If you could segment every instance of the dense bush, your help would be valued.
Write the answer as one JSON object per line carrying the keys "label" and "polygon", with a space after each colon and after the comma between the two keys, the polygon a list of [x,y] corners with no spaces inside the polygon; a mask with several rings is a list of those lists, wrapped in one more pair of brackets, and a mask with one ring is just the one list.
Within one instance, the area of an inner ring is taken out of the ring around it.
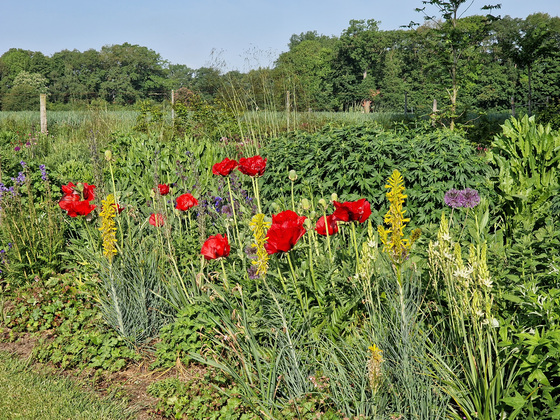
{"label": "dense bush", "polygon": [[316,134],[297,132],[269,141],[261,153],[268,158],[268,169],[263,178],[263,195],[275,200],[290,196],[289,170],[295,170],[299,178],[294,185],[294,192],[300,196],[319,199],[330,197],[332,193],[337,193],[341,201],[352,200],[365,197],[378,212],[378,216],[384,214],[385,182],[394,169],[398,169],[406,180],[409,209],[409,215],[417,225],[438,221],[445,192],[452,188],[475,188],[483,195],[490,196],[490,186],[486,183],[489,167],[467,140],[454,132],[425,130],[387,131],[371,124],[336,128],[329,127]]}

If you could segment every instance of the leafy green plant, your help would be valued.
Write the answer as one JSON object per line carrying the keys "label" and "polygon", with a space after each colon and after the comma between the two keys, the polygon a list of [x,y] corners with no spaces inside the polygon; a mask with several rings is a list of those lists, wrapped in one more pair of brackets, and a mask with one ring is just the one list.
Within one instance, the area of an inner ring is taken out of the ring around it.
{"label": "leafy green plant", "polygon": [[364,124],[346,127],[328,127],[318,133],[295,132],[267,142],[261,153],[268,158],[269,170],[263,175],[262,195],[274,199],[290,196],[290,186],[286,181],[289,170],[295,170],[301,180],[294,184],[295,195],[308,196],[310,192],[319,197],[329,197],[333,192],[350,200],[366,197],[374,209],[378,210],[377,217],[380,222],[384,202],[383,191],[384,182],[397,168],[408,181],[409,213],[417,225],[437,221],[439,216],[437,203],[443,202],[443,196],[449,189],[459,186],[477,189],[481,192],[487,191],[486,180],[488,167],[467,140],[456,133],[445,131],[408,130],[386,131],[376,126]]}
{"label": "leafy green plant", "polygon": [[12,185],[9,187],[0,183],[0,238],[3,244],[1,255],[2,277],[7,278],[9,282],[15,285],[29,281],[37,276],[43,278],[60,270],[62,261],[61,254],[65,238],[65,227],[58,207],[52,196],[51,187],[44,165],[40,169],[34,166],[33,171],[26,162],[22,161],[18,164],[20,170],[17,176],[12,177]]}
{"label": "leafy green plant", "polygon": [[560,134],[552,130],[550,126],[536,125],[534,117],[525,116],[520,119],[511,118],[504,123],[502,133],[494,138],[491,150],[488,155],[489,161],[499,169],[495,182],[496,188],[500,198],[499,206],[502,212],[509,231],[520,224],[526,219],[532,220],[536,228],[540,227],[547,213],[549,199],[557,195],[560,187],[560,156],[558,152],[560,148]]}
{"label": "leafy green plant", "polygon": [[148,387],[148,393],[159,399],[156,410],[165,416],[178,419],[185,418],[200,419],[198,418],[212,419],[253,420],[261,417],[252,413],[242,404],[242,400],[236,395],[237,389],[230,379],[215,371],[206,371],[202,377],[197,377],[184,381],[177,378],[171,378],[153,383]]}
{"label": "leafy green plant", "polygon": [[503,344],[506,349],[511,349],[514,360],[519,363],[519,368],[514,377],[515,394],[503,399],[504,403],[513,410],[509,418],[540,419],[548,418],[555,419],[560,418],[560,368],[558,362],[558,357],[560,353],[560,331],[556,326],[549,329],[536,329],[516,334],[512,340]]}
{"label": "leafy green plant", "polygon": [[195,352],[199,352],[211,342],[210,336],[214,333],[215,325],[213,320],[210,316],[210,311],[206,306],[198,304],[192,304],[181,309],[177,314],[173,322],[162,327],[158,336],[160,340],[156,345],[156,360],[153,367],[170,367],[175,365],[178,359],[183,363],[188,365],[191,360],[188,353]]}

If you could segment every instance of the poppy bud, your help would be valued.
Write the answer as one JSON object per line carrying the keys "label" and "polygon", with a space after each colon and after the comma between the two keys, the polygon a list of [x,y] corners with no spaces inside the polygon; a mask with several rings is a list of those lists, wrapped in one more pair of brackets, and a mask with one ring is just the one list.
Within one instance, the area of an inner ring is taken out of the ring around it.
{"label": "poppy bud", "polygon": [[325,209],[327,209],[328,206],[325,199],[321,198],[318,202],[319,206],[320,205]]}
{"label": "poppy bud", "polygon": [[298,179],[297,174],[295,170],[290,170],[288,176],[289,178],[292,182]]}
{"label": "poppy bud", "polygon": [[332,193],[331,196],[331,201],[338,201],[338,195],[336,193]]}
{"label": "poppy bud", "polygon": [[310,208],[310,204],[308,199],[304,198],[303,198],[301,202],[301,205],[304,210],[309,210]]}
{"label": "poppy bud", "polygon": [[106,150],[105,153],[105,158],[107,161],[111,161],[112,157],[112,151],[110,150]]}

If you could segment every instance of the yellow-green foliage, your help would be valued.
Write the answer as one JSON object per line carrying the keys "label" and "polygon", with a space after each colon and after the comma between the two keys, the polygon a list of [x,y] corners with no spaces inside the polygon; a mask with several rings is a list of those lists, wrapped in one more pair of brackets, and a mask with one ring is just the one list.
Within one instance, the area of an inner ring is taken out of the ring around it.
{"label": "yellow-green foliage", "polygon": [[460,316],[467,314],[476,319],[481,317],[484,323],[493,321],[490,315],[492,281],[488,269],[486,259],[486,244],[478,245],[470,244],[467,264],[463,261],[461,245],[453,240],[450,234],[448,220],[443,212],[436,242],[430,241],[428,248],[429,267],[433,287],[437,290],[444,288],[443,292],[448,300],[449,307],[453,315]]}

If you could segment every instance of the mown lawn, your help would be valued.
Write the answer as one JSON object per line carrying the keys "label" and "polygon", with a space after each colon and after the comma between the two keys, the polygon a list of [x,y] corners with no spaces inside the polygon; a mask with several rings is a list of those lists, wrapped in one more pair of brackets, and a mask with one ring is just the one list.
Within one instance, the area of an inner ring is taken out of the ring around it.
{"label": "mown lawn", "polygon": [[101,399],[97,396],[82,389],[71,380],[50,375],[45,371],[37,371],[15,356],[5,352],[0,352],[0,420],[28,419],[55,420],[67,419],[78,420],[104,419],[103,420],[132,418],[132,414],[126,408],[124,403],[107,399]]}

